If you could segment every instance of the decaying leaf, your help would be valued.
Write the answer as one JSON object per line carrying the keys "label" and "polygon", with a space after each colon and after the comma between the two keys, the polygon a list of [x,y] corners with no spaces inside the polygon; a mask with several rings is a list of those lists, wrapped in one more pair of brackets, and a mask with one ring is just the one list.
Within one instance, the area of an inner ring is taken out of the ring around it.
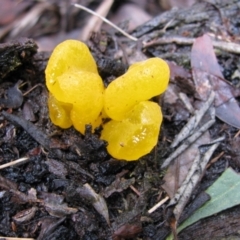
{"label": "decaying leaf", "polygon": [[81,192],[82,195],[90,201],[95,209],[99,214],[103,216],[107,223],[110,225],[109,216],[107,205],[103,197],[95,192],[93,188],[88,184],[86,184],[88,183],[84,184],[83,188],[79,191],[77,192]]}
{"label": "decaying leaf", "polygon": [[45,207],[46,211],[52,216],[57,217],[63,217],[70,214],[76,213],[79,210],[76,208],[68,207],[66,203],[64,203],[64,198],[63,196],[52,193],[46,193],[42,192],[39,194],[39,198],[41,198]]}
{"label": "decaying leaf", "polygon": [[0,175],[0,187],[6,190],[17,190],[17,184],[13,182],[8,179],[3,177]]}
{"label": "decaying leaf", "polygon": [[30,221],[34,216],[37,210],[37,207],[31,207],[31,208],[23,210],[24,211],[19,212],[14,216],[12,217],[15,222],[18,223],[22,223]]}
{"label": "decaying leaf", "polygon": [[35,122],[37,119],[34,113],[33,107],[31,103],[32,102],[25,102],[23,106],[23,115],[26,120],[33,122]]}
{"label": "decaying leaf", "polygon": [[102,215],[108,224],[110,225],[108,209],[107,205],[104,198],[98,194],[93,190],[89,184],[85,184],[84,187],[88,190],[90,195],[94,198],[95,202],[94,200],[93,205],[97,212]]}
{"label": "decaying leaf", "polygon": [[122,226],[116,230],[114,232],[113,236],[113,240],[119,240],[123,238],[133,238],[139,233],[143,230],[142,229],[141,223],[138,223],[134,224],[126,224]]}
{"label": "decaying leaf", "polygon": [[196,89],[200,97],[204,101],[206,101],[211,91],[214,90],[215,92],[215,98],[216,116],[220,119],[228,124],[237,128],[240,128],[240,109],[236,100],[235,100],[233,92],[234,90],[232,86],[226,83],[222,74],[214,52],[212,42],[209,36],[206,34],[196,39],[193,45],[191,53],[191,61],[193,78],[196,86]]}
{"label": "decaying leaf", "polygon": [[64,177],[65,179],[68,172],[66,167],[65,164],[59,161],[52,159],[48,159],[48,161],[46,161],[46,163],[48,166],[49,171],[56,175],[57,176],[58,176],[64,179]]}
{"label": "decaying leaf", "polygon": [[201,179],[205,171],[208,162],[214,151],[215,151],[219,144],[219,141],[211,146],[210,146],[203,156],[198,153],[195,158],[193,163],[187,175],[187,176],[176,194],[175,194],[174,198],[172,198],[168,206],[174,206],[173,212],[176,220],[178,221],[186,204],[191,196],[191,195],[197,184]]}
{"label": "decaying leaf", "polygon": [[161,167],[162,169],[168,167],[171,162],[175,159],[189,147],[205,132],[215,123],[215,118],[210,120],[205,123],[190,136],[188,137],[187,141],[183,141],[183,142],[176,150],[172,152],[168,158],[167,157]]}
{"label": "decaying leaf", "polygon": [[130,186],[135,183],[135,178],[126,179],[122,178],[116,178],[116,179],[110,186],[106,187],[106,189],[104,191],[104,195],[105,197],[109,197],[111,195],[115,192],[121,192],[126,189]]}
{"label": "decaying leaf", "polygon": [[51,235],[59,226],[66,218],[57,218],[49,216],[45,216],[40,219],[39,218],[38,225],[41,226],[41,229],[38,237],[37,240],[42,240],[46,239],[46,238],[51,236]]}
{"label": "decaying leaf", "polygon": [[16,183],[13,182],[8,179],[4,178],[5,177],[0,176],[0,187],[11,192],[13,195],[12,200],[15,202],[22,204],[23,203],[36,202],[40,202],[42,201],[38,199],[36,195],[36,190],[32,188],[30,190],[29,188],[28,194],[23,193],[19,191],[18,191]]}
{"label": "decaying leaf", "polygon": [[191,147],[186,150],[180,155],[177,158],[174,163],[174,164],[170,165],[164,177],[164,184],[162,185],[163,189],[167,192],[170,198],[174,198],[173,197],[181,185],[185,178],[186,177],[195,157],[199,151],[198,147],[203,144],[207,144],[210,140],[210,135],[208,131],[207,131],[200,137],[199,137],[197,141],[191,145]]}

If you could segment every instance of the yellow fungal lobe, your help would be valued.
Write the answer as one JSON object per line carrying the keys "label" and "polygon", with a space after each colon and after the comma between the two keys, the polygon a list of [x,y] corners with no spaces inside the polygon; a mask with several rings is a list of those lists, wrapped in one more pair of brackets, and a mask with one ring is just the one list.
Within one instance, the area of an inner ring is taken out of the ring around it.
{"label": "yellow fungal lobe", "polygon": [[169,68],[166,62],[159,58],[151,58],[145,61],[133,64],[126,73],[110,83],[104,94],[104,109],[107,115],[111,118],[115,120],[122,120],[126,116],[127,112],[133,108],[136,104],[142,101],[147,100],[162,93],[166,90],[169,80],[169,75],[170,73]]}
{"label": "yellow fungal lobe", "polygon": [[104,88],[102,80],[98,73],[96,64],[88,48],[84,43],[74,40],[68,40],[56,46],[50,58],[45,72],[46,74],[46,80],[47,86],[50,92],[58,102],[59,110],[61,104],[71,104],[72,108],[69,112],[70,122],[66,117],[66,124],[64,119],[60,124],[59,118],[55,117],[58,121],[54,120],[53,116],[56,112],[56,107],[54,112],[53,103],[49,99],[49,111],[53,123],[61,127],[64,126],[70,126],[71,121],[77,130],[84,134],[86,124],[92,124],[96,127],[100,125],[99,116],[103,107],[103,96]]}
{"label": "yellow fungal lobe", "polygon": [[159,105],[153,102],[147,101],[143,101],[135,105],[132,109],[123,120],[119,121],[113,120],[104,125],[102,133],[101,138],[107,141],[108,143],[107,149],[110,154],[117,159],[123,159],[131,161],[134,160],[138,160],[142,156],[150,152],[157,143],[161,124],[162,120],[162,114]]}
{"label": "yellow fungal lobe", "polygon": [[51,121],[56,125],[61,127],[62,128],[69,128],[72,124],[72,122],[70,118],[70,112],[72,108],[72,106],[73,105],[60,102],[51,94],[49,94],[48,103],[49,113]]}

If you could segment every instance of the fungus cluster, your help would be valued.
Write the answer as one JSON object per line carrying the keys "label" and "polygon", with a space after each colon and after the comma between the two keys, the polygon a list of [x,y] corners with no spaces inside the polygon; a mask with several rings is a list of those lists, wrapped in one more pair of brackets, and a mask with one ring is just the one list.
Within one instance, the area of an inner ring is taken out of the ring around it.
{"label": "fungus cluster", "polygon": [[148,100],[162,93],[166,90],[169,80],[169,69],[167,63],[159,58],[151,58],[145,61],[133,64],[126,73],[113,81],[104,89],[103,81],[98,73],[96,64],[88,48],[84,43],[74,40],[68,40],[59,44],[54,50],[49,60],[46,70],[46,82],[49,92],[48,106],[51,121],[56,125],[62,128],[67,128],[73,125],[75,129],[84,134],[85,130],[85,125],[90,124],[95,128],[102,124],[102,116],[105,115],[110,119],[104,126],[100,137],[108,142],[107,149],[110,155],[117,159],[132,160],[137,160],[142,156],[150,152],[157,143],[162,119],[162,114],[160,105]]}

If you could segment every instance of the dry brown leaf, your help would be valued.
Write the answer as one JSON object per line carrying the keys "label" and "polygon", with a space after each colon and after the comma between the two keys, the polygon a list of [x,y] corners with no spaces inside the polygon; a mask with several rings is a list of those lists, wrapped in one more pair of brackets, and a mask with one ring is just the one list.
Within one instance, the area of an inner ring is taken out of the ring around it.
{"label": "dry brown leaf", "polygon": [[83,185],[83,188],[87,197],[90,198],[93,206],[98,213],[103,216],[107,223],[110,225],[109,215],[107,205],[104,198],[100,195],[96,193],[92,187],[87,183]]}
{"label": "dry brown leaf", "polygon": [[104,197],[108,197],[114,193],[117,192],[121,192],[129,187],[133,184],[135,183],[135,178],[126,179],[124,178],[117,178],[111,185],[105,188],[104,193]]}
{"label": "dry brown leaf", "polygon": [[67,215],[76,213],[79,210],[76,208],[68,207],[66,203],[64,203],[64,198],[63,196],[52,193],[47,193],[43,192],[39,194],[39,197],[42,198],[44,206],[46,210],[51,216],[58,217],[63,217]]}
{"label": "dry brown leaf", "polygon": [[32,208],[25,209],[19,212],[11,218],[15,221],[15,222],[20,224],[21,223],[27,222],[31,220],[34,216],[36,212],[39,209],[36,207],[30,207]]}
{"label": "dry brown leaf", "polygon": [[46,162],[46,163],[48,167],[49,171],[57,176],[62,177],[60,178],[65,179],[68,173],[67,169],[64,163],[61,162],[53,159],[48,159]]}
{"label": "dry brown leaf", "polygon": [[164,177],[164,183],[162,187],[168,194],[171,199],[175,194],[178,189],[179,188],[186,177],[191,166],[196,155],[199,150],[198,148],[200,144],[201,145],[206,144],[210,142],[210,136],[208,131],[207,131],[194,143],[191,146],[191,147],[186,150],[175,160],[174,164],[170,165]]}
{"label": "dry brown leaf", "polygon": [[211,91],[214,90],[215,94],[215,98],[216,116],[228,124],[237,128],[240,128],[240,109],[237,102],[234,97],[234,90],[232,86],[226,83],[222,74],[214,52],[212,42],[209,36],[206,34],[196,39],[193,45],[191,53],[191,61],[193,78],[196,86],[196,89],[200,97],[204,101],[206,101]]}
{"label": "dry brown leaf", "polygon": [[113,240],[118,240],[124,238],[133,238],[139,233],[143,230],[142,229],[141,223],[136,223],[134,224],[127,224],[123,225],[114,231],[113,238]]}

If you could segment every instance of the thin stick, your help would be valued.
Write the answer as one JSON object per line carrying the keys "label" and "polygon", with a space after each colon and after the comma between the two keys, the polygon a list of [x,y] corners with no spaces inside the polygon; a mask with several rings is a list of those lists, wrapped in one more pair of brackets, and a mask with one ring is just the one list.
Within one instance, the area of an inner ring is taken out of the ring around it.
{"label": "thin stick", "polygon": [[[152,46],[166,44],[175,43],[179,45],[191,45],[194,43],[195,39],[196,38],[190,38],[174,36],[175,37],[162,37],[152,41],[145,43],[143,43],[145,49]],[[239,54],[240,52],[240,44],[232,42],[222,41],[220,41],[212,39],[212,43],[214,47],[219,49],[233,53]]]}
{"label": "thin stick", "polygon": [[134,41],[137,41],[138,39],[132,36],[114,24],[102,16],[91,10],[79,4],[73,4],[74,6],[83,10],[100,18],[100,19],[114,28],[118,31],[122,33],[125,36]]}
{"label": "thin stick", "polygon": [[141,196],[141,194],[134,186],[130,185],[130,187],[132,190],[133,191],[139,196]]}
{"label": "thin stick", "polygon": [[224,155],[225,153],[223,150],[219,155],[214,158],[208,163],[207,167],[208,169],[211,165],[212,164],[214,163]]}
{"label": "thin stick", "polygon": [[4,169],[4,168],[16,165],[22,164],[28,161],[30,159],[28,157],[25,157],[21,158],[17,160],[11,162],[1,165],[0,164],[0,169]]}
{"label": "thin stick", "polygon": [[164,162],[161,167],[162,169],[168,167],[173,159],[174,159],[179,155],[185,150],[195,141],[207,130],[215,123],[215,119],[211,119],[213,120],[210,120],[202,126],[201,126],[199,130],[198,130],[194,133],[181,145],[171,154],[170,155]]}
{"label": "thin stick", "polygon": [[150,214],[156,210],[158,208],[164,204],[169,198],[168,196],[166,197],[159,202],[150,209],[148,211],[149,215]]}
{"label": "thin stick", "polygon": [[238,137],[240,134],[240,130],[235,134],[234,139]]}
{"label": "thin stick", "polygon": [[[96,32],[100,31],[101,26],[103,22],[100,18],[94,15],[91,15],[91,16],[88,22],[84,27],[81,32],[80,38],[85,41],[87,41],[89,38],[92,32]],[[105,0],[101,2],[99,6],[95,11],[95,12],[103,17],[106,17],[114,1],[115,0]]]}
{"label": "thin stick", "polygon": [[39,83],[37,84],[23,94],[23,96],[25,96],[31,92],[32,91],[39,86],[43,87],[43,84]]}
{"label": "thin stick", "polygon": [[22,238],[8,237],[4,237],[0,236],[0,239],[9,240],[34,240],[34,238]]}

